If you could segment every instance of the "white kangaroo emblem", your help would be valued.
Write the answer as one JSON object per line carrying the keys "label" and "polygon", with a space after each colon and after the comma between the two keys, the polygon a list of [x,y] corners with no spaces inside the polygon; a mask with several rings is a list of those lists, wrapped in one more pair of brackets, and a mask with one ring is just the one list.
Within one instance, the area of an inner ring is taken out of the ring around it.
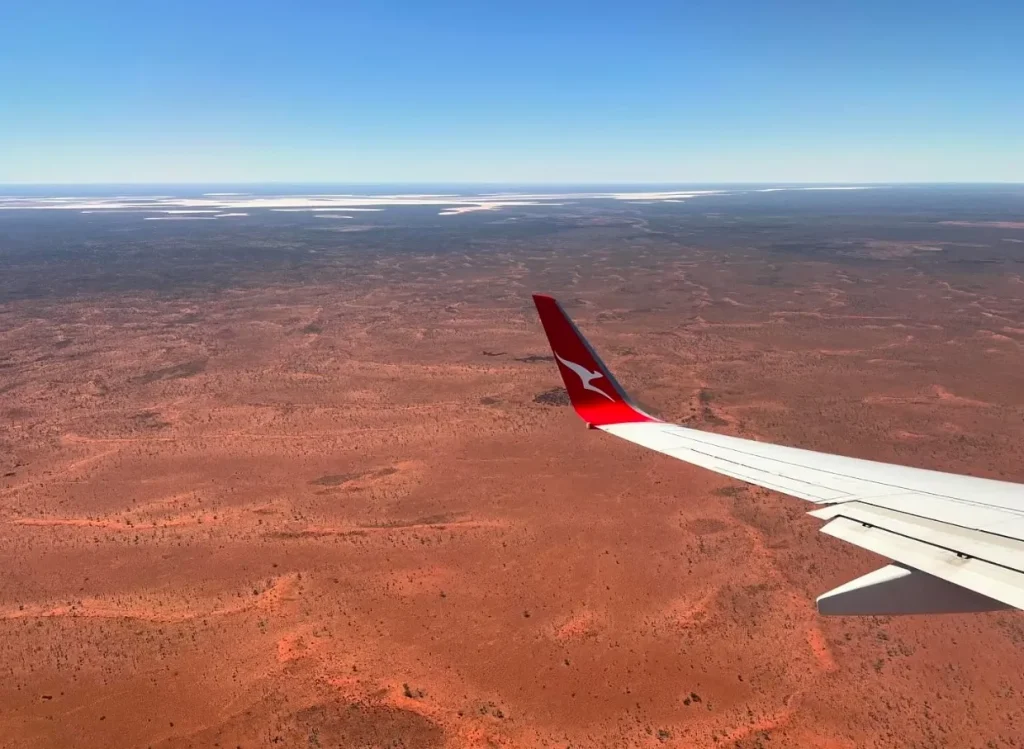
{"label": "white kangaroo emblem", "polygon": [[582,386],[585,389],[599,394],[611,401],[615,401],[612,397],[602,390],[590,383],[594,380],[605,376],[598,370],[591,371],[579,364],[564,359],[555,352],[557,360],[576,374],[580,378]]}

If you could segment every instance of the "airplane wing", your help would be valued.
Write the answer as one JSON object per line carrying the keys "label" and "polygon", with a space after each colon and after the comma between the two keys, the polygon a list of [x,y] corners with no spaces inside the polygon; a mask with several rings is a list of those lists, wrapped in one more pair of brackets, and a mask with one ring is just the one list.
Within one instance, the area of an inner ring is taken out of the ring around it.
{"label": "airplane wing", "polygon": [[554,297],[534,294],[535,303],[573,407],[589,426],[674,458],[753,484],[814,503],[817,508],[808,514],[827,521],[821,531],[891,559],[894,563],[833,589],[816,599],[820,614],[875,615],[968,612],[1024,608],[1024,485],[845,457],[707,432],[661,421],[635,405]]}

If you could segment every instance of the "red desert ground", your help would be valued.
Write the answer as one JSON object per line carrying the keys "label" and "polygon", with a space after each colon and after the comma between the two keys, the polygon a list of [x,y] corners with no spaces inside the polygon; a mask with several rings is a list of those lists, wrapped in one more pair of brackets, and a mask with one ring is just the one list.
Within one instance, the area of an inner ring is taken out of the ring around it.
{"label": "red desert ground", "polygon": [[584,428],[566,403],[529,295],[536,290],[557,295],[632,394],[667,418],[701,428],[844,454],[1015,481],[1024,481],[1024,424],[1019,373],[1024,369],[1024,230],[997,199],[972,193],[976,213],[900,207],[897,189],[882,199],[869,191],[573,197],[516,196],[323,207],[378,208],[324,221],[318,211],[273,211],[269,205],[141,206],[148,211],[211,210],[232,216],[214,221],[153,221],[135,209],[13,207],[0,212],[0,547],[0,747],[46,747],[1020,747],[1024,736],[1024,621],[1017,613],[891,618],[823,618],[814,611],[815,596],[885,561],[821,534],[803,502],[717,476]]}

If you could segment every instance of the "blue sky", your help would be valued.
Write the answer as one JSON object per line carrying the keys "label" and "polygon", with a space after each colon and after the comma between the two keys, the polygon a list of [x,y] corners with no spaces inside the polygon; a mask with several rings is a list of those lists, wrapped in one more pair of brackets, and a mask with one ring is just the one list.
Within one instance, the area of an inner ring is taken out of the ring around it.
{"label": "blue sky", "polygon": [[578,2],[302,2],[121,2],[0,2],[0,182],[461,182],[1024,181],[1024,4],[1017,0],[965,2],[903,0],[626,3]]}

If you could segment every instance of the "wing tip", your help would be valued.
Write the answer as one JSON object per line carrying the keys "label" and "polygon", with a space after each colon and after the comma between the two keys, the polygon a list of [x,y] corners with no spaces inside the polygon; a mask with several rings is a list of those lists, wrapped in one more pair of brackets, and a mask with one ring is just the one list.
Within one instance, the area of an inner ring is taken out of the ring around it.
{"label": "wing tip", "polygon": [[571,403],[578,415],[591,427],[622,423],[658,420],[636,407],[610,371],[554,296],[534,292],[532,297]]}

